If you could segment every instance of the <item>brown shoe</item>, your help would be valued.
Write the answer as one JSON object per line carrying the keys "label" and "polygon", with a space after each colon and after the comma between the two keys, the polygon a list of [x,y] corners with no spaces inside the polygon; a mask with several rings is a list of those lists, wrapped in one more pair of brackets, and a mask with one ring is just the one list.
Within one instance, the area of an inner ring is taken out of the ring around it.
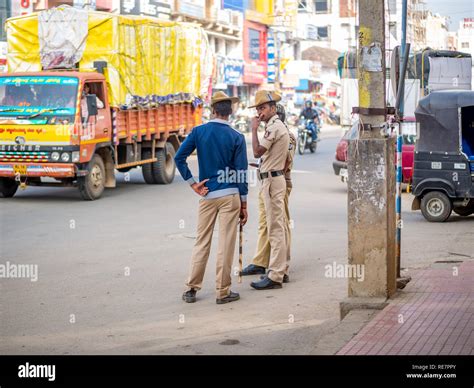
{"label": "brown shoe", "polygon": [[219,304],[223,304],[239,300],[240,299],[240,295],[237,293],[231,291],[229,295],[225,297],[220,299],[216,299],[216,303]]}
{"label": "brown shoe", "polygon": [[[283,283],[289,283],[290,281],[289,275],[287,275],[285,274],[283,278]],[[263,275],[259,278],[263,280],[266,276],[267,275]]]}
{"label": "brown shoe", "polygon": [[192,303],[196,302],[196,290],[194,289],[190,289],[190,290],[183,293],[182,298],[186,303]]}

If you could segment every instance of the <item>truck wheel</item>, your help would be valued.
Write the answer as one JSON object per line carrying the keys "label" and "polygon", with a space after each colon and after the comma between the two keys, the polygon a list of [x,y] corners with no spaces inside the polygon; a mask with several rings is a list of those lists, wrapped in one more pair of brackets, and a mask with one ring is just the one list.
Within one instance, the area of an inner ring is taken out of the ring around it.
{"label": "truck wheel", "polygon": [[[156,184],[152,168],[152,163],[149,163],[142,165],[142,174],[144,179],[147,184]],[[151,149],[144,149],[142,152],[142,159],[144,160],[153,158],[152,157],[152,153]]]}
{"label": "truck wheel", "polygon": [[426,220],[430,222],[442,222],[446,221],[449,217],[452,211],[453,206],[450,200],[447,195],[441,192],[437,191],[433,191],[428,193],[422,198],[421,203],[421,211]]}
{"label": "truck wheel", "polygon": [[165,148],[159,149],[156,150],[156,155],[157,161],[153,163],[152,168],[154,178],[156,183],[161,184],[170,184],[174,179],[176,167],[174,159],[175,155],[174,147],[170,143],[166,143]]}
{"label": "truck wheel", "polygon": [[10,198],[14,196],[17,190],[19,185],[18,184],[14,179],[6,178],[0,178],[0,196],[4,198]]}
{"label": "truck wheel", "polygon": [[104,163],[102,159],[99,155],[94,155],[92,159],[88,164],[87,169],[89,173],[83,177],[79,177],[78,181],[78,185],[79,189],[81,195],[84,200],[94,200],[100,198],[104,190],[105,186],[105,170]]}

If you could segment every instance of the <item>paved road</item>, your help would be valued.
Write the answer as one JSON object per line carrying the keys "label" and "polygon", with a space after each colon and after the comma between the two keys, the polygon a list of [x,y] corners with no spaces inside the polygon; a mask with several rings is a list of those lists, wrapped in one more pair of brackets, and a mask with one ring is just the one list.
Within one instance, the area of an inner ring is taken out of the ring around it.
{"label": "paved road", "polygon": [[[107,191],[101,201],[83,202],[75,189],[29,188],[12,199],[0,201],[1,228],[0,263],[37,264],[39,269],[38,279],[35,283],[27,279],[0,279],[0,354],[198,354],[202,353],[249,354],[310,354],[322,336],[338,323],[340,302],[347,294],[347,279],[326,278],[324,265],[347,262],[346,187],[333,173],[331,165],[340,130],[325,131],[316,154],[297,157],[294,168],[294,189],[291,199],[291,212],[294,220],[291,282],[284,289],[259,292],[249,288],[249,277],[238,285],[236,277],[232,289],[241,293],[241,300],[227,305],[216,305],[214,291],[215,249],[211,254],[203,290],[198,293],[198,303],[189,305],[181,301],[183,283],[187,275],[195,233],[198,199],[180,177],[168,186],[145,185],[138,169],[129,175],[120,174],[118,188]],[[419,212],[410,212],[411,195],[404,195],[403,267],[423,267],[437,260],[454,260],[460,257],[474,255],[472,239],[474,219],[455,216],[447,224],[428,224]],[[250,189],[249,222],[245,228],[244,263],[249,261],[256,245],[257,217],[257,186]],[[190,164],[196,172],[196,163],[194,159]]]}

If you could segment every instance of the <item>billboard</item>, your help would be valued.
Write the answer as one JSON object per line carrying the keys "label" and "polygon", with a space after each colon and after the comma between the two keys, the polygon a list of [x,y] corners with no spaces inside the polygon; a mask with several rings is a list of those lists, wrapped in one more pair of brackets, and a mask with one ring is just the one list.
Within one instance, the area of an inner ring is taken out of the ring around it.
{"label": "billboard", "polygon": [[230,9],[235,11],[244,12],[248,5],[248,0],[223,0],[223,8],[226,9]]}
{"label": "billboard", "polygon": [[225,85],[226,88],[228,85],[235,86],[241,86],[243,83],[244,61],[240,59],[228,58],[217,54],[216,61],[217,70],[216,79],[216,85]]}
{"label": "billboard", "polygon": [[120,10],[121,14],[126,15],[146,15],[160,18],[165,19],[169,19],[171,12],[171,0],[120,0]]}
{"label": "billboard", "polygon": [[278,27],[290,30],[296,29],[297,23],[297,16],[298,4],[297,0],[275,0],[274,9],[273,19],[272,26]]}
{"label": "billboard", "polygon": [[275,47],[275,41],[273,37],[273,36],[268,35],[267,52],[268,59],[267,78],[267,82],[270,83],[275,83],[276,77],[276,68]]}
{"label": "billboard", "polygon": [[11,17],[14,17],[31,13],[33,12],[33,0],[9,0],[10,2]]}

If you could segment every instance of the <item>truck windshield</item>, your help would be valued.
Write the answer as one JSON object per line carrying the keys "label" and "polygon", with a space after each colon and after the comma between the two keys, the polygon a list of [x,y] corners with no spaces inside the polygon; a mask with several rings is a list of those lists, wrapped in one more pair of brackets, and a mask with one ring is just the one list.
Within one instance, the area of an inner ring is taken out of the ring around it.
{"label": "truck windshield", "polygon": [[53,124],[57,122],[58,124],[67,121],[73,121],[76,110],[78,79],[73,77],[41,76],[9,76],[5,77],[0,77],[0,119],[25,120],[29,119]]}

